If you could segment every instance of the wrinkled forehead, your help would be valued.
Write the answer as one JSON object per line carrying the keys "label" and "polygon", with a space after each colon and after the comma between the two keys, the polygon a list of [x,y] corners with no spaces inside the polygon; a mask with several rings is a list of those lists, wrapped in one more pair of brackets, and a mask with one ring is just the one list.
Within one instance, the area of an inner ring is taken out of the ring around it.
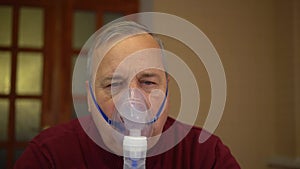
{"label": "wrinkled forehead", "polygon": [[110,41],[101,46],[98,47],[95,51],[93,59],[93,77],[95,78],[96,74],[101,76],[109,74],[118,73],[123,73],[136,74],[142,71],[151,69],[152,70],[159,70],[164,71],[164,66],[162,60],[162,51],[157,41],[150,35],[146,33],[130,36],[114,41]]}

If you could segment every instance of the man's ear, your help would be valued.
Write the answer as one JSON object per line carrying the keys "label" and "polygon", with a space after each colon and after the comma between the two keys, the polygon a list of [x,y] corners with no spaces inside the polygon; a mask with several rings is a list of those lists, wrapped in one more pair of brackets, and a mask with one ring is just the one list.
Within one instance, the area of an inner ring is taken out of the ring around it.
{"label": "man's ear", "polygon": [[88,111],[91,112],[91,108],[92,104],[91,100],[91,96],[90,91],[91,93],[89,86],[89,81],[84,82],[86,83],[86,87],[87,97]]}

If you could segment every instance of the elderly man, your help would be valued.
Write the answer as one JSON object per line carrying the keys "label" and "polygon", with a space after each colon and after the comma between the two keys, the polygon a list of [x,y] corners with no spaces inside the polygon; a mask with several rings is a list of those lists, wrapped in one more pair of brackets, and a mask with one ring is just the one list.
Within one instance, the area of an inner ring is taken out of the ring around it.
{"label": "elderly man", "polygon": [[[134,22],[124,21],[110,24],[102,29],[96,36],[93,44],[89,51],[88,68],[89,79],[86,83],[86,88],[88,95],[88,104],[90,115],[72,121],[68,123],[45,130],[32,140],[23,154],[15,164],[15,169],[24,168],[64,168],[123,168],[125,162],[123,156],[125,151],[123,143],[125,139],[144,138],[146,145],[146,156],[145,168],[180,168],[217,169],[236,169],[240,168],[230,151],[214,134],[205,143],[199,143],[198,139],[201,129],[180,123],[168,117],[168,109],[169,103],[168,86],[169,78],[163,63],[163,53],[161,41],[144,27]],[[162,137],[162,133],[172,128],[172,133],[166,137]],[[131,168],[135,167],[132,162]]]}

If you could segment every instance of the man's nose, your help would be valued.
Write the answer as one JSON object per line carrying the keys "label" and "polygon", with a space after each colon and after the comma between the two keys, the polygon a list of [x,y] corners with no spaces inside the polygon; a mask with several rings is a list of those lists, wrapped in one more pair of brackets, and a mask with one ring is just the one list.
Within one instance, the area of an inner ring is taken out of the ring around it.
{"label": "man's nose", "polygon": [[138,81],[134,79],[130,82],[129,87],[129,98],[132,99],[136,99],[137,97],[136,89],[138,89],[139,88]]}
{"label": "man's nose", "polygon": [[129,85],[129,88],[139,88],[139,83],[137,79],[135,78],[133,79],[132,79]]}
{"label": "man's nose", "polygon": [[139,111],[146,111],[149,107],[147,103],[146,98],[144,96],[142,91],[137,88],[129,88],[129,95],[130,105],[133,109],[134,108]]}

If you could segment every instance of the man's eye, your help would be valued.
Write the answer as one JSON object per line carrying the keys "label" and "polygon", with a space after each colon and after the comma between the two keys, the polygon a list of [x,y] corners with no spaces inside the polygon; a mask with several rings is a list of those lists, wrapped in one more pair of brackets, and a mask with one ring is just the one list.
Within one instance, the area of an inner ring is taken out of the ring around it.
{"label": "man's eye", "polygon": [[156,85],[156,83],[152,81],[142,81],[141,83],[145,85]]}
{"label": "man's eye", "polygon": [[124,84],[121,82],[114,82],[109,84],[105,87],[108,88],[114,88],[122,86]]}

